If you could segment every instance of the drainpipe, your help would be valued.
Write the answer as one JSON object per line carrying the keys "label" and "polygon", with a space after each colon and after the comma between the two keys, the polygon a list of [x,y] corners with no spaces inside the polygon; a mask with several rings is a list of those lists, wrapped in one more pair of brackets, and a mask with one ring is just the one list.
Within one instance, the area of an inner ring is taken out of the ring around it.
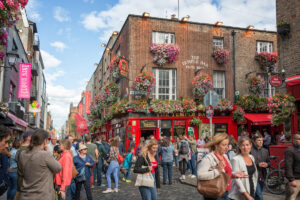
{"label": "drainpipe", "polygon": [[236,103],[236,96],[235,98],[236,94],[235,96],[236,88],[236,67],[235,52],[235,37],[236,33],[233,29],[231,33],[232,37],[232,51],[233,67],[233,83],[234,99],[234,103]]}

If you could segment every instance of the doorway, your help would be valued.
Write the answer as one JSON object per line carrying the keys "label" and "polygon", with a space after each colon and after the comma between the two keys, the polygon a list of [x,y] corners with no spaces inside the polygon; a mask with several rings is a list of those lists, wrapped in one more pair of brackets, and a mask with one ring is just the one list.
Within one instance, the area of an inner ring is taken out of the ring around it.
{"label": "doorway", "polygon": [[147,140],[149,136],[154,135],[155,139],[156,137],[156,133],[155,135],[156,131],[154,130],[141,130],[141,137],[140,138],[144,137],[145,141],[144,139],[145,142]]}

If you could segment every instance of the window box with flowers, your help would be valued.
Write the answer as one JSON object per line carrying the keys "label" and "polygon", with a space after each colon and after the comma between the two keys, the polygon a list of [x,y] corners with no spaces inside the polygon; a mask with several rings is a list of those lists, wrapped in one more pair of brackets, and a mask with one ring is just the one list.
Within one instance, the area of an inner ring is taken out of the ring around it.
{"label": "window box with flowers", "polygon": [[127,105],[126,110],[128,112],[144,113],[147,113],[149,109],[149,108],[148,104],[146,100],[142,99],[143,100],[135,100]]}
{"label": "window box with flowers", "polygon": [[183,98],[182,100],[182,104],[183,110],[185,114],[190,115],[191,113],[195,113],[196,109],[196,104],[194,100],[190,98]]}
{"label": "window box with flowers", "polygon": [[278,126],[284,123],[287,121],[295,110],[295,99],[294,97],[287,94],[277,93],[279,94],[276,94],[272,97],[268,98],[268,102],[267,106],[270,113],[272,113],[272,124],[276,126]]}
{"label": "window box with flowers", "polygon": [[260,65],[260,66],[263,71],[267,71],[268,67],[270,72],[271,71],[275,68],[274,67],[278,60],[278,56],[277,53],[273,52],[274,53],[264,52],[259,52],[261,53],[256,52],[255,58]]}
{"label": "window box with flowers", "polygon": [[229,59],[229,51],[225,49],[216,49],[215,51],[214,49],[212,56],[215,60],[218,63],[216,64],[222,65],[227,63]]}
{"label": "window box with flowers", "polygon": [[193,126],[198,126],[202,124],[202,123],[201,119],[197,118],[193,118],[193,119],[189,121],[190,125]]}
{"label": "window box with flowers", "polygon": [[233,119],[239,124],[243,122],[245,118],[244,117],[245,113],[242,107],[238,106],[237,106],[233,113]]}
{"label": "window box with flowers", "polygon": [[150,51],[153,55],[154,54],[153,62],[161,66],[167,63],[171,63],[175,62],[180,50],[178,46],[174,44],[167,44],[165,43],[161,44],[157,44],[153,43],[150,48]]}
{"label": "window box with flowers", "polygon": [[277,24],[277,30],[278,34],[283,35],[287,35],[290,31],[290,25],[289,23],[285,21],[281,21],[281,22]]}
{"label": "window box with flowers", "polygon": [[193,94],[195,98],[202,98],[208,91],[213,89],[213,86],[211,78],[208,74],[204,73],[200,73],[200,74],[194,77],[192,82],[193,86]]}
{"label": "window box with flowers", "polygon": [[237,101],[237,105],[241,107],[246,113],[266,113],[268,112],[267,103],[268,102],[267,98],[263,97],[253,96],[243,96]]}
{"label": "window box with flowers", "polygon": [[230,113],[233,109],[233,107],[232,102],[227,99],[222,98],[219,100],[219,104],[217,105],[215,109],[217,111],[215,112],[217,116],[219,113],[220,115],[225,116],[226,114],[226,116],[230,115]]}
{"label": "window box with flowers", "polygon": [[141,93],[147,94],[152,93],[154,87],[155,81],[155,79],[152,73],[142,72],[144,73],[139,74],[136,78],[133,84],[133,88],[137,91]]}
{"label": "window box with flowers", "polygon": [[252,75],[254,76],[249,77],[248,80],[248,87],[250,95],[256,96],[260,96],[262,93],[266,85],[265,80],[260,76]]}

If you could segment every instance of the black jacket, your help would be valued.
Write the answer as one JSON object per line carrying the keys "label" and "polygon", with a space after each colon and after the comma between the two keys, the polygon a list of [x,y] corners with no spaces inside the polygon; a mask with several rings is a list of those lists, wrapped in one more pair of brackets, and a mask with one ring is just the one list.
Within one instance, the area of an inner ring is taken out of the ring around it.
{"label": "black jacket", "polygon": [[292,146],[288,148],[287,149],[285,153],[285,173],[286,177],[290,182],[296,180],[294,179],[300,180],[300,152],[296,147]]}
{"label": "black jacket", "polygon": [[255,159],[255,163],[257,167],[258,173],[258,177],[260,181],[264,181],[266,177],[267,173],[267,170],[268,169],[259,167],[259,163],[261,162],[265,162],[269,165],[267,166],[270,167],[270,164],[269,153],[267,149],[262,147],[263,148],[258,149],[254,144],[252,146],[251,153]]}
{"label": "black jacket", "polygon": [[[151,166],[151,162],[147,154],[147,157],[146,155],[147,163],[146,161],[144,157],[145,156],[140,155],[137,160],[134,169],[133,173],[141,173],[139,174],[149,173],[150,171],[148,167],[144,168],[141,166]],[[156,188],[160,188],[160,183],[159,168],[159,164],[155,169],[155,174]],[[158,159],[156,154],[155,158],[157,161],[158,163]]]}

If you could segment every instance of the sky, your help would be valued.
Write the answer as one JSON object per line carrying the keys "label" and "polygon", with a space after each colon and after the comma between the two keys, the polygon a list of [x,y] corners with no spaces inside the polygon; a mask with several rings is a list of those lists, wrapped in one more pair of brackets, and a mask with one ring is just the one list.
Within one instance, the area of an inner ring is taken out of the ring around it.
{"label": "sky", "polygon": [[[48,99],[50,104],[49,108],[54,122],[54,126],[58,131],[65,122],[68,116],[70,103],[73,102],[76,107],[80,99],[81,92],[85,89],[87,82],[95,71],[95,63],[99,63],[104,49],[101,44],[107,42],[113,31],[119,31],[129,14],[133,14],[140,15],[144,12],[149,12],[152,17],[170,18],[172,14],[178,14],[178,0],[29,0],[26,10],[28,19],[37,23],[37,27],[40,40],[40,48],[45,67],[44,71],[46,78]],[[246,27],[253,24],[256,29],[276,31],[276,8],[274,0],[179,0],[179,18],[189,15],[190,21],[214,24],[217,21],[222,21],[224,25],[242,27]]]}

